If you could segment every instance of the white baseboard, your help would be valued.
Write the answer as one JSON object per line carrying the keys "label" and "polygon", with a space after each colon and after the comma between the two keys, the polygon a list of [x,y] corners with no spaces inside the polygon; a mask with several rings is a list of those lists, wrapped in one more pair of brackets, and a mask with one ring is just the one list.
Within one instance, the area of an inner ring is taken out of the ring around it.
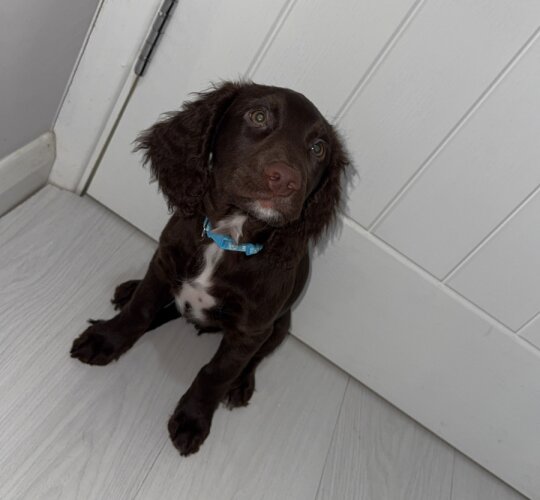
{"label": "white baseboard", "polygon": [[47,183],[48,177],[55,158],[55,137],[53,132],[47,132],[21,148],[0,160],[0,216],[24,200]]}

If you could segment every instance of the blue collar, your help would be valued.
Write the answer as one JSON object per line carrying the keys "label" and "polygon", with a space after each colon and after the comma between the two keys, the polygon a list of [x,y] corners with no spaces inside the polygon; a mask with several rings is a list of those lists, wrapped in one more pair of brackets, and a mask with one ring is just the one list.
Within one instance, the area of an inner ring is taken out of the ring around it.
{"label": "blue collar", "polygon": [[242,252],[249,256],[256,254],[262,250],[263,246],[262,244],[255,244],[251,243],[241,244],[236,244],[230,236],[219,234],[212,231],[211,225],[209,220],[206,216],[203,226],[203,236],[205,235],[210,238],[222,249],[227,250]]}

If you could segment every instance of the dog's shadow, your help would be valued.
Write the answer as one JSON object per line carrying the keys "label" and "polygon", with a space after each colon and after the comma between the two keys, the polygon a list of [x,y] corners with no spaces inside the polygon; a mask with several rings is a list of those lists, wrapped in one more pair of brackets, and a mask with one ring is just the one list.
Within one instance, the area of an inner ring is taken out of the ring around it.
{"label": "dog's shadow", "polygon": [[178,386],[179,391],[185,392],[192,382],[199,370],[208,363],[217,350],[222,336],[220,333],[197,335],[197,330],[182,318],[177,318],[145,334],[138,342],[135,348],[142,350],[150,349],[157,354],[157,362],[165,377],[175,382]]}

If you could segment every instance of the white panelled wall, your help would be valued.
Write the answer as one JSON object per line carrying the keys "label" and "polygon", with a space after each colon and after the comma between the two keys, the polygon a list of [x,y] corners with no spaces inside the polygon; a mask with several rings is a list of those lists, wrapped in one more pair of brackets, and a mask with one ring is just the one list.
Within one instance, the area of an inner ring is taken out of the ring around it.
{"label": "white panelled wall", "polygon": [[177,109],[190,92],[206,88],[209,81],[247,77],[257,82],[290,87],[305,94],[342,129],[359,175],[350,197],[342,238],[315,263],[310,288],[294,316],[293,333],[430,429],[529,496],[540,499],[540,393],[540,0],[343,0],[332,2],[320,0],[242,1],[183,0],[178,6],[147,74],[138,83],[109,142],[102,156],[87,193],[153,237],[158,236],[168,216],[164,202],[132,149],[132,140],[164,111]]}

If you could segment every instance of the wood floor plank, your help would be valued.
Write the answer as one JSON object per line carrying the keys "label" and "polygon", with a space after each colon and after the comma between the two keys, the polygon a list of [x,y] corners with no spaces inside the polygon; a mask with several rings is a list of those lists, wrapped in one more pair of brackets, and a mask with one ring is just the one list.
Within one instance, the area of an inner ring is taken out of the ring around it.
{"label": "wood floor plank", "polygon": [[490,473],[459,453],[456,453],[453,482],[452,495],[452,500],[525,500],[525,497],[501,481]]}
{"label": "wood floor plank", "polygon": [[221,408],[216,412],[210,437],[198,453],[190,458],[181,458],[170,443],[165,446],[136,498],[140,500],[159,498],[182,500],[204,499],[235,500],[312,500],[315,496],[346,384],[346,375],[291,336],[280,349],[261,366],[257,373],[257,390],[248,407],[231,411]]}
{"label": "wood floor plank", "polygon": [[13,239],[16,234],[24,232],[27,225],[32,225],[35,215],[44,212],[49,204],[55,204],[55,209],[61,211],[61,207],[66,201],[68,197],[60,196],[62,191],[52,186],[45,186],[45,187],[1,217],[0,218],[0,247],[5,243]]}
{"label": "wood floor plank", "polygon": [[[2,240],[0,251],[0,322],[2,329],[0,364],[0,391],[2,402],[0,417],[0,498],[129,498],[164,444],[154,435],[159,427],[145,405],[158,406],[152,397],[162,380],[168,380],[169,374],[163,371],[161,358],[180,337],[174,335],[160,339],[158,347],[143,344],[127,356],[139,356],[132,365],[120,363],[101,369],[84,366],[69,357],[70,342],[82,330],[89,315],[111,315],[109,300],[114,284],[126,278],[125,273],[131,271],[140,276],[155,244],[103,208],[88,200],[48,187],[25,205],[0,220],[0,235],[12,231],[11,238]],[[151,375],[147,380],[139,366],[154,358],[154,367],[147,368]],[[17,230],[13,231],[13,217],[17,219]],[[163,435],[165,420],[161,414]]]}
{"label": "wood floor plank", "polygon": [[346,393],[316,500],[450,500],[451,485],[454,450],[394,407],[351,378]]}
{"label": "wood floor plank", "polygon": [[[64,366],[62,380],[51,384],[51,376],[42,377],[43,383],[37,384],[33,390],[44,394],[40,404],[34,405],[29,416],[31,421],[11,430],[11,434],[2,440],[2,448],[7,455],[1,466],[5,474],[0,491],[0,498],[34,499],[38,498],[79,499],[132,499],[167,439],[166,421],[180,394],[185,390],[200,366],[215,347],[214,339],[198,339],[190,328],[179,320],[146,337],[117,363],[107,367],[86,367],[73,360],[66,362],[71,366]],[[37,373],[43,367],[38,363],[35,369]],[[62,360],[55,360],[57,366],[62,364]],[[34,393],[27,395],[33,399]]]}
{"label": "wood floor plank", "polygon": [[[120,271],[119,263],[126,263],[126,271],[134,263],[140,275],[143,263],[151,253],[154,245],[104,209],[95,204],[48,186],[31,201],[34,208],[40,208],[39,198],[55,200],[46,210],[27,210],[23,204],[19,216],[12,212],[0,220],[0,234],[4,235],[4,224],[10,225],[10,216],[17,217],[24,230],[0,246],[0,315],[2,327],[0,350],[0,391],[5,408],[12,408],[14,401],[20,397],[18,388],[31,387],[32,375],[26,368],[49,355],[55,355],[57,351],[51,351],[51,341],[58,335],[74,335],[84,327],[89,314],[111,313],[109,301],[115,282],[125,278]],[[60,355],[65,356],[69,346],[65,346]],[[117,254],[122,245],[126,247],[121,253]]]}

